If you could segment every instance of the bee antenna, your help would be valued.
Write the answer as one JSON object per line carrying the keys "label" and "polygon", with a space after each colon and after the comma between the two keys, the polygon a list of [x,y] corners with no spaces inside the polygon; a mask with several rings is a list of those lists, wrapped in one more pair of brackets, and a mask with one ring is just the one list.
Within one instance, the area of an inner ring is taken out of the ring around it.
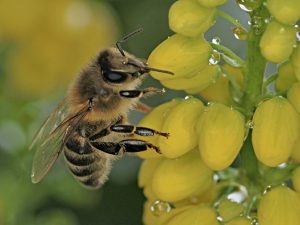
{"label": "bee antenna", "polygon": [[174,75],[174,73],[170,71],[160,69],[149,67],[145,67],[143,68],[149,71],[154,71],[168,74],[173,75]]}
{"label": "bee antenna", "polygon": [[125,56],[124,50],[122,48],[121,43],[123,43],[127,41],[129,39],[139,33],[143,31],[143,28],[138,28],[138,29],[130,33],[125,36],[120,40],[116,42],[116,46],[120,52],[122,56]]}

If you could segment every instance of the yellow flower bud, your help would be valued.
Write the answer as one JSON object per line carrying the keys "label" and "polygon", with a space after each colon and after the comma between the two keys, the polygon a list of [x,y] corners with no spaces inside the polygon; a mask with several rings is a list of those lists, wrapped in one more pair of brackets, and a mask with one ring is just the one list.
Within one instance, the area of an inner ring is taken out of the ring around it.
{"label": "yellow flower bud", "polygon": [[293,191],[287,187],[279,186],[266,193],[261,199],[258,208],[258,220],[260,225],[299,225],[300,217],[300,203],[299,196]]}
{"label": "yellow flower bud", "polygon": [[224,64],[222,67],[223,71],[227,73],[232,76],[233,76],[233,77],[242,90],[244,89],[244,82],[243,78],[244,80],[242,69],[237,67],[234,67],[228,64]]}
{"label": "yellow flower bud", "polygon": [[231,104],[232,101],[231,98],[229,90],[229,80],[223,76],[220,76],[213,85],[210,86],[203,90],[198,90],[200,89],[194,90],[190,89],[185,91],[188,93],[193,94],[199,93],[199,95],[208,101],[221,103],[227,105]]}
{"label": "yellow flower bud", "polygon": [[227,223],[224,224],[226,225],[252,225],[251,221],[248,219],[244,217],[237,217],[235,218],[229,222]]}
{"label": "yellow flower bud", "polygon": [[290,156],[292,152],[294,144],[299,134],[299,124],[300,126],[299,116],[296,111],[293,107],[285,98],[279,97],[275,97],[260,104],[255,111],[253,119],[253,124],[252,141],[255,153],[258,159],[262,162],[268,166],[277,166],[282,163],[286,161]]}
{"label": "yellow flower bud", "polygon": [[293,146],[291,157],[292,159],[298,163],[300,163],[300,136],[298,136]]}
{"label": "yellow flower bud", "polygon": [[173,72],[176,75],[169,75],[157,72],[151,72],[151,75],[155,78],[159,80],[173,79],[181,77],[190,77],[194,76],[197,72],[201,71],[208,63],[211,51],[211,46],[207,43],[203,37],[191,38],[183,36],[184,35],[175,34],[164,41],[154,49],[149,57],[148,62],[149,66],[154,68],[165,69]]}
{"label": "yellow flower bud", "polygon": [[160,213],[158,213],[153,210],[154,205],[154,201],[150,200],[149,200],[144,203],[143,217],[143,221],[144,225],[163,225],[169,220],[176,215],[189,209],[192,206],[186,206],[180,207],[173,209],[168,210],[165,212],[161,212],[160,211],[161,215],[156,215]]}
{"label": "yellow flower bud", "polygon": [[209,188],[212,183],[212,172],[201,160],[199,155],[195,150],[189,153],[176,159],[164,159],[158,166],[155,170],[152,179],[152,189],[157,198],[164,201],[170,202],[174,202],[182,200],[188,197],[201,192],[205,192]]}
{"label": "yellow flower bud", "polygon": [[244,210],[244,209],[243,205],[236,202],[234,202],[228,199],[222,199],[219,204],[218,209],[219,214],[224,222],[227,222],[240,215]]}
{"label": "yellow flower bud", "polygon": [[219,70],[218,66],[214,65],[207,65],[205,68],[200,71],[194,76],[190,78],[180,78],[174,79],[162,80],[161,83],[165,86],[171,89],[180,90],[196,88],[200,89],[204,89],[215,82],[216,81]]}
{"label": "yellow flower bud", "polygon": [[215,212],[211,207],[203,205],[198,205],[200,206],[195,206],[188,209],[187,210],[176,215],[168,221],[165,225],[219,225],[219,224],[217,220],[217,216]]}
{"label": "yellow flower bud", "polygon": [[260,41],[260,47],[262,55],[268,60],[275,63],[280,63],[288,59],[292,53],[294,47],[293,47],[296,43],[296,31],[294,27],[281,24],[275,21],[273,21],[268,24],[266,29]]}
{"label": "yellow flower bud", "polygon": [[224,4],[228,1],[226,0],[198,0],[199,3],[204,6],[209,8],[210,7],[216,7]]}
{"label": "yellow flower bud", "polygon": [[293,172],[292,179],[293,186],[295,190],[299,195],[300,193],[300,167],[296,168]]}
{"label": "yellow flower bud", "polygon": [[287,93],[287,98],[289,101],[297,111],[299,114],[300,112],[300,82],[296,83],[291,87]]}
{"label": "yellow flower bud", "polygon": [[[171,109],[177,105],[181,100],[177,99],[174,99],[170,101],[160,105],[155,108],[146,116],[139,122],[139,126],[150,128],[151,128],[158,131],[163,131],[162,129],[163,123]],[[136,153],[136,155],[140,157],[145,159],[152,158],[158,158],[163,156],[150,148],[149,148],[145,151]],[[158,135],[150,136],[143,136],[145,137],[135,135],[135,138],[139,139],[144,140],[154,145],[158,146]]]}
{"label": "yellow flower bud", "polygon": [[278,76],[275,82],[275,86],[276,90],[280,92],[287,91],[293,84],[297,82],[297,79],[295,75],[292,63],[289,61],[287,61],[285,62],[279,66],[278,71]]}
{"label": "yellow flower bud", "polygon": [[207,107],[201,115],[199,120],[197,124],[197,130],[199,141],[198,146],[201,156],[203,160],[211,169],[216,170],[221,170],[231,165],[234,160],[238,154],[241,147],[243,143],[245,132],[244,117],[239,112],[224,105],[219,103],[213,103]]}
{"label": "yellow flower bud", "polygon": [[284,0],[286,1],[278,0],[267,0],[267,7],[270,12],[279,22],[284,23],[282,24],[292,25],[299,19],[300,15],[300,5],[298,0]]}
{"label": "yellow flower bud", "polygon": [[201,5],[195,0],[194,1],[178,0],[172,5],[169,11],[169,25],[172,30],[177,33],[187,36],[193,37],[198,36],[207,31],[215,22],[215,16],[216,8],[207,8]]}
{"label": "yellow flower bud", "polygon": [[170,133],[169,138],[161,137],[158,138],[160,150],[163,155],[169,158],[175,158],[180,156],[186,153],[196,147],[197,143],[197,135],[195,129],[195,124],[204,107],[201,101],[193,97],[188,97],[182,101],[177,105],[169,112],[167,117],[164,122],[162,129],[165,132]]}
{"label": "yellow flower bud", "polygon": [[296,49],[294,51],[292,55],[291,60],[293,66],[294,72],[299,82],[300,80],[300,44],[298,44]]}
{"label": "yellow flower bud", "polygon": [[218,196],[218,190],[217,185],[213,182],[209,188],[204,192],[202,191],[198,194],[197,194],[190,196],[187,198],[180,201],[175,202],[171,203],[176,207],[180,207],[188,205],[194,205],[202,203],[206,203],[211,204]]}
{"label": "yellow flower bud", "polygon": [[148,160],[144,160],[140,168],[138,178],[138,186],[140,187],[144,187],[148,184],[151,183],[152,176],[154,171],[159,164],[162,160],[160,159],[146,159]]}

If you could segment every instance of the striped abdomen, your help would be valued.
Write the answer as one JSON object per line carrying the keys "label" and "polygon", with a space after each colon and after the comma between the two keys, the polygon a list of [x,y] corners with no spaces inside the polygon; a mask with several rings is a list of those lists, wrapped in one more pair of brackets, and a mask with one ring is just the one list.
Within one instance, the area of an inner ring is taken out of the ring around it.
{"label": "striped abdomen", "polygon": [[67,142],[65,146],[64,151],[65,159],[69,168],[77,180],[81,182],[85,186],[92,188],[98,188],[107,180],[107,176],[110,171],[111,166],[110,163],[110,159],[106,157],[102,153],[98,151],[94,151],[87,141],[83,138],[71,137]]}

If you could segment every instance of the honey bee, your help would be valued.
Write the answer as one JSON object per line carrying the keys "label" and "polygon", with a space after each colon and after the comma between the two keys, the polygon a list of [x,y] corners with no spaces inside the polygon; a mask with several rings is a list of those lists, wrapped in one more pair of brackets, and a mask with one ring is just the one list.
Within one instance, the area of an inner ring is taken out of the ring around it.
{"label": "honey bee", "polygon": [[153,93],[163,93],[163,90],[151,87],[143,90],[136,89],[140,84],[143,76],[151,71],[156,71],[171,74],[173,72],[148,67],[146,62],[123,50],[120,44],[130,37],[141,31],[141,28],[117,42],[116,47],[112,47],[101,51],[79,74],[70,86],[67,97],[63,100],[49,116],[38,131],[34,138],[30,148],[36,149],[33,161],[31,179],[33,183],[37,183],[41,181],[51,168],[61,153],[63,152],[66,163],[72,174],[80,183],[89,188],[98,188],[102,186],[107,179],[111,166],[112,160],[119,158],[126,152],[137,152],[144,151],[149,148],[159,152],[159,147],[145,141],[133,138],[134,134],[141,136],[160,135],[166,137],[170,134],[161,132],[145,127],[137,127],[127,124],[127,113],[130,108],[135,107],[139,109],[146,109],[146,106],[138,102],[141,97]]}

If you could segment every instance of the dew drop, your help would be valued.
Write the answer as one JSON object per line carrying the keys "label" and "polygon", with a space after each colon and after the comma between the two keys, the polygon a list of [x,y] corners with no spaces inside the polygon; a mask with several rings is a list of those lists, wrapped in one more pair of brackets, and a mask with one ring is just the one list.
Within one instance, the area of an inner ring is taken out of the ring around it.
{"label": "dew drop", "polygon": [[244,29],[240,27],[236,27],[232,29],[233,33],[235,38],[239,40],[246,40],[248,35],[247,31]]}
{"label": "dew drop", "polygon": [[246,125],[248,128],[253,129],[254,123],[252,120],[249,120]]}
{"label": "dew drop", "polygon": [[267,186],[263,192],[263,194],[265,194],[269,192],[270,190],[271,192],[272,186],[270,185],[268,186]]}
{"label": "dew drop", "polygon": [[213,177],[214,182],[218,183],[221,179],[219,175],[218,174],[214,174]]}
{"label": "dew drop", "polygon": [[152,213],[156,216],[160,216],[166,213],[169,213],[171,211],[171,207],[170,203],[163,201],[157,200],[151,205],[150,209]]}
{"label": "dew drop", "polygon": [[248,196],[248,192],[246,187],[242,185],[240,185],[239,188],[239,190],[231,193],[227,196],[227,200],[228,199],[234,202],[238,203],[242,203]]}
{"label": "dew drop", "polygon": [[264,23],[267,24],[270,22],[270,18],[266,18],[265,20],[264,18]]}
{"label": "dew drop", "polygon": [[214,50],[213,51],[210,58],[209,59],[209,64],[211,65],[215,65],[219,63],[221,58],[221,55],[218,51]]}
{"label": "dew drop", "polygon": [[237,2],[240,8],[245,11],[248,12],[250,12],[259,7],[260,3],[260,1],[256,0],[237,0]]}
{"label": "dew drop", "polygon": [[257,218],[253,218],[251,221],[251,225],[258,225],[259,224]]}
{"label": "dew drop", "polygon": [[[247,12],[251,12],[253,10],[249,8],[248,8],[243,4],[238,3],[239,6],[243,11]],[[240,2],[239,0],[238,2]]]}
{"label": "dew drop", "polygon": [[221,41],[222,40],[218,37],[214,37],[211,42],[214,44],[219,45]]}
{"label": "dew drop", "polygon": [[221,216],[217,216],[217,221],[220,221],[218,222],[223,223],[223,218]]}

